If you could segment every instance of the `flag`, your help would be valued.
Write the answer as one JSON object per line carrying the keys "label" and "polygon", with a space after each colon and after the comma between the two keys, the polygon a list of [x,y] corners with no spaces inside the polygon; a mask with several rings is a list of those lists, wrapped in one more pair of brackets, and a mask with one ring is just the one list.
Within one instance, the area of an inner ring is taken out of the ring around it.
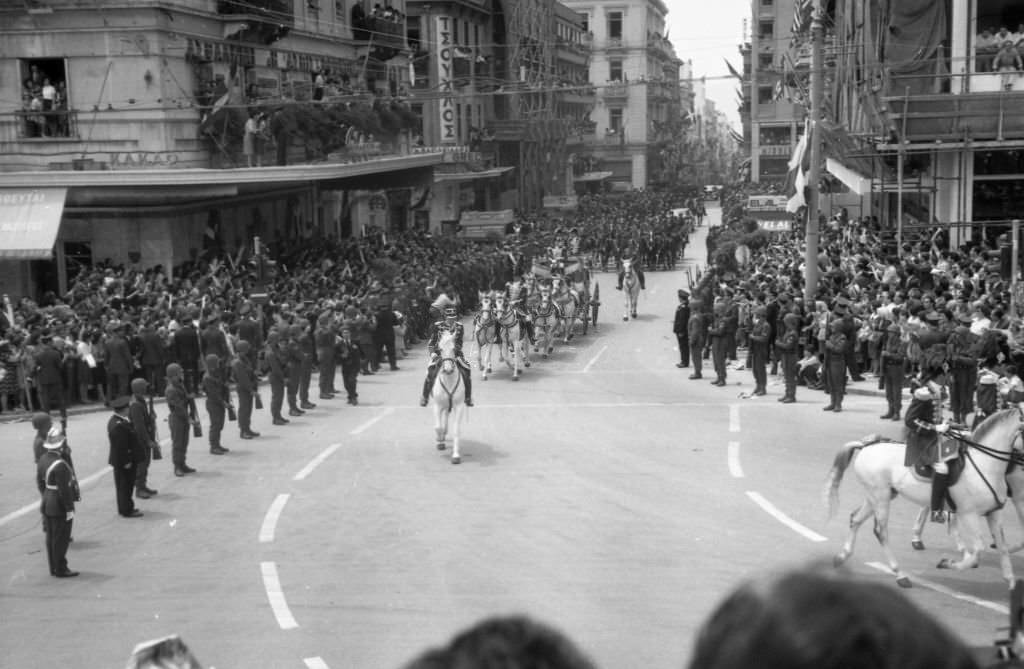
{"label": "flag", "polygon": [[743,80],[743,78],[739,72],[735,69],[727,59],[724,59],[729,72],[731,76],[735,77],[738,79]]}
{"label": "flag", "polygon": [[804,133],[800,138],[792,156],[788,163],[788,171],[784,193],[788,198],[786,209],[789,213],[794,213],[807,204],[804,194],[804,190],[807,185],[807,178],[806,174],[808,167],[810,132],[810,123],[808,119],[805,123]]}
{"label": "flag", "polygon": [[811,22],[814,9],[814,0],[795,0],[794,5],[794,16],[791,31],[794,34],[800,34],[806,32],[810,27]]}

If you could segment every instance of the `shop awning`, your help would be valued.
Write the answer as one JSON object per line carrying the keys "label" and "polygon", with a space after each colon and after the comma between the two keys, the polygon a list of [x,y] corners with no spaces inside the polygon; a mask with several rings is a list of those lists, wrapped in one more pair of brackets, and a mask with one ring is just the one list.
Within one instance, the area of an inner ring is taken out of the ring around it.
{"label": "shop awning", "polygon": [[580,175],[574,178],[574,182],[584,182],[601,181],[610,177],[614,174],[612,171],[601,171],[597,172],[588,172]]}
{"label": "shop awning", "polygon": [[444,182],[458,182],[473,181],[478,179],[496,177],[515,169],[513,166],[503,166],[474,172],[440,173],[435,172],[434,179],[435,183]]}
{"label": "shop awning", "polygon": [[826,170],[858,195],[864,195],[870,193],[872,189],[870,178],[864,176],[852,169],[847,167],[831,157],[826,160]]}
{"label": "shop awning", "polygon": [[32,260],[49,259],[59,230],[67,191],[67,188],[0,188],[0,258],[18,260]]}

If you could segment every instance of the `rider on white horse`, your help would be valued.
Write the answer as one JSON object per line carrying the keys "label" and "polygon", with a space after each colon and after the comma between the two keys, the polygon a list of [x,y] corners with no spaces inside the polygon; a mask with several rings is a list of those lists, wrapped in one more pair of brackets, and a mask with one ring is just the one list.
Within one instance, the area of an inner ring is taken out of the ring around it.
{"label": "rider on white horse", "polygon": [[428,366],[420,401],[421,406],[427,406],[440,363],[440,352],[438,348],[438,343],[442,333],[451,332],[454,338],[456,362],[462,376],[465,388],[465,404],[473,407],[472,396],[472,388],[469,363],[464,358],[462,349],[463,345],[464,329],[462,324],[457,319],[457,310],[454,303],[447,303],[443,308],[444,319],[433,323],[427,349],[431,355],[431,360]]}
{"label": "rider on white horse", "polygon": [[[623,255],[623,261],[631,260],[632,268],[636,275],[640,285],[641,290],[645,290],[645,276],[640,264],[640,260],[639,253],[634,250],[629,251]],[[617,290],[622,290],[622,287],[625,274],[625,267],[623,263],[623,268],[618,271],[618,281]]]}
{"label": "rider on white horse", "polygon": [[933,470],[931,497],[932,521],[942,523],[948,519],[944,509],[946,493],[948,488],[948,468],[947,461],[956,457],[958,452],[958,444],[953,440],[942,437],[950,428],[943,418],[941,404],[942,388],[946,380],[946,370],[940,365],[930,361],[927,365],[922,362],[922,385],[913,391],[911,403],[905,415],[905,425],[907,429],[905,465],[911,467],[920,464],[930,464]]}

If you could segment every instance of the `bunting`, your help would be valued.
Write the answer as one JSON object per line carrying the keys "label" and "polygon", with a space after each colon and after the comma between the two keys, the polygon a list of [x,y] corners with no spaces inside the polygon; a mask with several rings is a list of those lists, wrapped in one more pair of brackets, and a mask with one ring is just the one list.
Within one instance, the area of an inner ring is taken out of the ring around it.
{"label": "bunting", "polygon": [[795,0],[794,5],[794,16],[791,31],[794,34],[800,34],[806,32],[810,27],[814,9],[814,0]]}
{"label": "bunting", "polygon": [[744,79],[741,75],[731,64],[727,59],[724,59],[728,70],[730,75],[742,81]]}

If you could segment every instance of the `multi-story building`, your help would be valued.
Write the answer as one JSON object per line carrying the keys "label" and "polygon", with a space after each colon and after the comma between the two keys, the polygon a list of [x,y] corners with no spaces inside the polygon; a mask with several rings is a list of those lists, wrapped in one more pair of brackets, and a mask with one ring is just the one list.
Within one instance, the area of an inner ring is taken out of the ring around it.
{"label": "multi-story building", "polygon": [[[374,10],[366,0],[326,2],[299,0],[162,0],[143,3],[34,0],[23,3],[4,3],[0,12],[0,81],[9,104],[0,114],[0,291],[14,295],[65,290],[78,267],[106,259],[127,265],[172,267],[196,257],[212,243],[229,250],[245,247],[258,235],[271,248],[289,238],[358,234],[366,225],[403,227],[409,218],[409,188],[429,183],[441,152],[410,152],[407,133],[418,121],[401,99],[409,73],[402,0],[394,0],[387,11]],[[406,197],[382,198],[381,184],[400,183]]]}
{"label": "multi-story building", "polygon": [[613,180],[632,188],[646,188],[652,173],[659,171],[661,143],[671,140],[675,119],[681,115],[680,102],[679,72],[681,64],[670,42],[664,37],[667,6],[660,0],[568,0],[565,4],[584,15],[591,40],[590,80],[598,88],[597,104],[592,114],[596,135],[592,156],[612,173]]}
{"label": "multi-story building", "polygon": [[[785,180],[788,169],[787,165],[803,127],[805,115],[804,108],[780,94],[783,88],[781,84],[787,65],[785,60],[790,41],[794,12],[794,0],[752,0],[752,19],[749,49],[741,48],[744,59],[744,83],[749,88],[749,138],[751,153],[751,181],[779,183]],[[746,68],[748,55],[750,68],[748,82]],[[745,126],[744,137],[748,137]]]}

